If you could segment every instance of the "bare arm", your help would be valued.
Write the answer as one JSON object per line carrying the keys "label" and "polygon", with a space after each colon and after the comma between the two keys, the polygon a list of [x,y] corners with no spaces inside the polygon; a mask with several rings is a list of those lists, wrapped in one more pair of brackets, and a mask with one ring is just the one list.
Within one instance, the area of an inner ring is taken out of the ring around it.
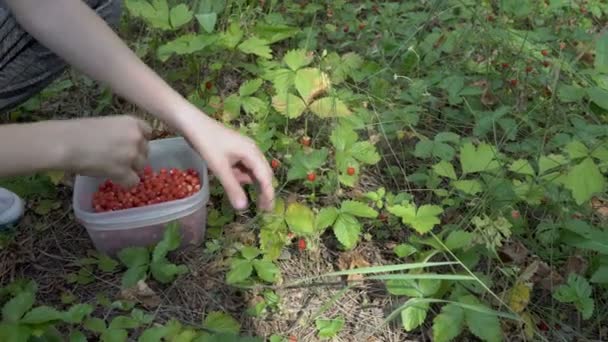
{"label": "bare arm", "polygon": [[244,209],[247,204],[247,198],[240,184],[245,183],[257,182],[261,188],[260,207],[264,209],[271,209],[274,195],[272,184],[272,172],[266,160],[253,141],[224,126],[205,115],[175,91],[137,57],[104,22],[85,4],[79,0],[6,0],[20,24],[36,39],[77,68],[94,78],[109,85],[114,91],[158,117],[181,132],[207,161],[210,168],[221,181],[233,205],[239,209]]}

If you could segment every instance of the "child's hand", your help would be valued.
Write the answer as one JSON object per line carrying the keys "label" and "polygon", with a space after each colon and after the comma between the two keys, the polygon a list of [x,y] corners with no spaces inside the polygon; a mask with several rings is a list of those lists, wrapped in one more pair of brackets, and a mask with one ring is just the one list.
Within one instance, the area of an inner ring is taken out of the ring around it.
{"label": "child's hand", "polygon": [[220,180],[234,208],[241,210],[247,208],[247,198],[241,184],[257,183],[260,193],[258,207],[263,210],[273,210],[274,190],[272,184],[273,173],[266,159],[254,141],[236,132],[209,118],[199,111],[195,116],[185,134],[193,147],[201,153],[208,164],[210,169]]}

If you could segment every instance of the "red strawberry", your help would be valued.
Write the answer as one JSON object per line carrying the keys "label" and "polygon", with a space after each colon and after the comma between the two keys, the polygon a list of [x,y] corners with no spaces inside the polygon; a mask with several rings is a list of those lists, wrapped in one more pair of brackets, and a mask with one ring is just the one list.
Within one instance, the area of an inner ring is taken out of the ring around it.
{"label": "red strawberry", "polygon": [[552,64],[548,61],[543,61],[543,65],[544,67],[548,67]]}
{"label": "red strawberry", "polygon": [[213,87],[213,83],[211,81],[207,81],[205,84],[205,88],[208,90],[212,89]]}
{"label": "red strawberry", "polygon": [[315,173],[313,172],[309,172],[307,175],[307,177],[308,181],[313,182],[315,181],[316,177]]}
{"label": "red strawberry", "polygon": [[509,63],[502,63],[502,68],[504,69],[508,69],[510,67]]}
{"label": "red strawberry", "polygon": [[366,26],[366,24],[364,23],[360,23],[358,27],[360,31],[361,30],[364,30]]}
{"label": "red strawberry", "polygon": [[301,251],[305,250],[307,248],[307,244],[305,239],[301,238],[298,241],[298,249]]}
{"label": "red strawberry", "polygon": [[272,159],[271,164],[272,169],[277,169],[280,165],[281,164],[280,161],[275,158],[276,159]]}
{"label": "red strawberry", "polygon": [[533,71],[533,67],[529,66],[527,66],[525,70],[527,74],[528,73],[531,73]]}
{"label": "red strawberry", "polygon": [[548,57],[549,53],[547,50],[543,49],[541,52],[542,55],[546,57],[547,55]]}
{"label": "red strawberry", "polygon": [[542,321],[538,323],[537,324],[538,329],[544,332],[547,332],[549,330],[549,326],[543,321]]}
{"label": "red strawberry", "polygon": [[345,33],[348,33],[349,31],[350,30],[348,25],[345,25],[343,29],[344,34]]}
{"label": "red strawberry", "polygon": [[516,220],[520,219],[521,217],[521,215],[519,211],[517,210],[513,210],[511,213],[512,218]]}
{"label": "red strawberry", "polygon": [[516,87],[518,83],[518,80],[516,79],[511,79],[510,81],[509,79],[509,83],[512,87]]}
{"label": "red strawberry", "polygon": [[310,146],[311,142],[311,138],[307,136],[303,136],[300,140],[300,143],[305,146]]}
{"label": "red strawberry", "polygon": [[354,167],[348,167],[347,170],[347,174],[351,176],[355,174],[356,171]]}

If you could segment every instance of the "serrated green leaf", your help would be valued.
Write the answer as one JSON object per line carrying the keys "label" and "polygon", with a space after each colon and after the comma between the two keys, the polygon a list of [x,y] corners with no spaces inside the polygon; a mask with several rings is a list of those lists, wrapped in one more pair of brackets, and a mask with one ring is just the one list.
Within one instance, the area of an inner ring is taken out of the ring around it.
{"label": "serrated green leaf", "polygon": [[450,250],[466,249],[466,248],[471,246],[473,239],[476,236],[472,233],[461,230],[456,230],[451,232],[446,239],[444,245]]}
{"label": "serrated green leaf", "polygon": [[119,264],[117,261],[110,257],[104,254],[100,254],[98,258],[98,266],[101,271],[110,273],[115,271]]}
{"label": "serrated green leaf", "polygon": [[300,49],[292,50],[287,52],[283,58],[284,63],[292,70],[295,71],[310,64],[313,59],[313,55],[308,53],[306,50]]}
{"label": "serrated green leaf", "polygon": [[453,166],[450,162],[443,160],[433,166],[433,170],[437,175],[455,180],[457,179],[457,175],[456,174]]}
{"label": "serrated green leaf", "polygon": [[135,329],[139,327],[141,325],[136,320],[131,317],[123,316],[117,316],[112,319],[112,320],[109,326],[109,329]]}
{"label": "serrated green leaf", "polygon": [[344,151],[351,146],[357,142],[358,136],[356,132],[350,127],[346,125],[337,125],[332,131],[330,136],[330,140],[335,148],[339,151]]}
{"label": "serrated green leaf", "polygon": [[315,323],[318,333],[319,338],[332,338],[336,336],[343,328],[345,322],[343,318],[339,317],[334,319],[321,319],[323,318],[316,319]]}
{"label": "serrated green leaf", "polygon": [[199,23],[204,30],[208,33],[212,33],[214,30],[217,20],[217,13],[213,12],[209,13],[204,13],[195,15],[196,18]]}
{"label": "serrated green leaf", "polygon": [[167,336],[169,332],[169,329],[163,326],[155,326],[144,330],[138,339],[138,342],[161,342],[163,338]]}
{"label": "serrated green leaf", "polygon": [[[330,82],[328,76],[319,69],[317,68],[304,68],[298,70],[295,75],[294,84],[299,94],[306,104],[310,104],[314,99],[326,93],[330,86]],[[329,112],[330,114],[339,109],[343,111],[345,108],[340,108],[337,102],[327,103],[325,102],[321,104],[323,108],[319,108],[326,111],[322,112],[325,114]],[[316,114],[322,117],[324,116],[320,114]],[[333,112],[332,109],[336,109]]]}
{"label": "serrated green leaf", "polygon": [[282,93],[282,95],[277,95],[272,97],[272,102],[273,108],[282,114],[290,118],[296,118],[302,115],[306,108],[306,104],[302,100],[302,99],[292,94],[288,93]]}
{"label": "serrated green leaf", "polygon": [[594,161],[590,158],[586,158],[580,163],[571,169],[566,176],[565,187],[571,191],[576,203],[581,205],[590,199],[595,194],[604,192],[605,184],[605,180],[603,175]]}
{"label": "serrated green leaf", "polygon": [[18,322],[27,311],[29,311],[33,304],[35,299],[34,293],[27,291],[19,293],[14,297],[4,304],[2,311],[2,315],[3,321],[7,322],[12,323]]}
{"label": "serrated green leaf", "polygon": [[424,303],[415,303],[401,311],[401,316],[402,324],[405,330],[409,332],[417,328],[423,324],[426,319],[429,308],[429,303],[428,302]]}
{"label": "serrated green leaf", "polygon": [[314,214],[310,208],[302,204],[296,203],[291,203],[287,208],[285,216],[285,219],[291,231],[296,234],[304,236],[314,234],[314,226],[315,218]]}
{"label": "serrated green leaf", "polygon": [[421,298],[433,296],[441,288],[441,280],[435,279],[422,279],[418,280],[404,279],[390,279],[386,281],[386,286],[389,293],[399,296],[406,296],[414,298]]}
{"label": "serrated green leaf", "polygon": [[352,145],[350,152],[354,158],[365,164],[371,165],[375,164],[379,162],[381,158],[377,151],[375,146],[368,141],[360,141]]}
{"label": "serrated green leaf", "polygon": [[218,39],[213,35],[204,35],[186,34],[179,37],[160,46],[157,50],[157,57],[160,61],[165,62],[170,58],[172,54],[183,55],[192,54],[201,51],[213,43]]}
{"label": "serrated green leaf", "polygon": [[396,246],[395,246],[393,250],[396,255],[400,258],[404,258],[414,254],[418,252],[417,248],[411,245],[407,244],[401,244]]}
{"label": "serrated green leaf", "polygon": [[245,247],[241,248],[240,252],[243,257],[248,260],[252,260],[258,257],[261,253],[261,251],[257,248],[250,246],[243,246]]}
{"label": "serrated green leaf", "polygon": [[451,184],[453,187],[465,193],[465,194],[474,195],[483,191],[483,189],[482,185],[479,181],[475,180],[460,180],[456,181],[453,181]]}
{"label": "serrated green leaf", "polygon": [[317,100],[310,104],[310,109],[313,113],[322,118],[345,117],[351,115],[352,113],[348,107],[341,100],[336,97],[325,97]]}
{"label": "serrated green leaf", "polygon": [[168,224],[163,234],[163,239],[158,243],[154,249],[152,259],[153,262],[160,261],[164,259],[168,253],[176,249],[180,246],[181,240],[181,235],[178,222],[174,222],[169,224]]}
{"label": "serrated green leaf", "polygon": [[584,144],[577,140],[573,140],[568,144],[566,146],[566,151],[571,159],[575,159],[587,157],[589,154],[589,150]]}
{"label": "serrated green leaf", "polygon": [[280,273],[279,269],[273,262],[264,260],[253,260],[253,266],[259,278],[267,282],[272,283],[276,281]]}
{"label": "serrated green leaf", "polygon": [[126,342],[128,338],[128,333],[126,330],[122,329],[107,329],[101,334],[100,338],[102,342]]}
{"label": "serrated green leaf", "polygon": [[238,334],[241,327],[240,323],[228,314],[219,311],[215,311],[208,314],[203,322],[203,327],[215,333],[234,334]]}
{"label": "serrated green leaf", "polygon": [[84,321],[83,326],[86,330],[99,334],[103,333],[106,329],[106,326],[105,321],[99,318],[92,317]]}
{"label": "serrated green leaf", "polygon": [[189,271],[185,265],[176,265],[169,262],[165,259],[164,259],[160,261],[155,261],[151,263],[150,268],[152,275],[155,279],[161,283],[166,284],[173,282],[177,276],[182,275],[187,273]]}
{"label": "serrated green leaf", "polygon": [[598,106],[605,110],[608,110],[608,91],[598,87],[594,87],[590,88],[587,88],[587,94],[592,102],[596,104]]}
{"label": "serrated green leaf", "polygon": [[475,173],[494,170],[499,168],[501,166],[496,159],[496,152],[492,146],[484,143],[480,144],[477,148],[471,143],[466,143],[461,147],[460,154],[460,161],[463,174]]}
{"label": "serrated green leaf", "polygon": [[299,179],[305,179],[308,172],[314,171],[324,165],[327,160],[329,151],[325,148],[317,150],[313,150],[307,153],[301,150],[294,155],[292,159],[292,165],[288,172],[288,181]]}
{"label": "serrated green leaf", "polygon": [[143,279],[146,277],[149,265],[145,263],[145,265],[136,266],[128,268],[128,270],[123,274],[121,283],[123,288],[130,288],[134,286],[138,281]]}
{"label": "serrated green leaf", "polygon": [[240,26],[240,24],[234,21],[228,28],[225,32],[221,34],[220,40],[223,46],[229,49],[235,49],[243,37],[244,33]]}
{"label": "serrated green leaf", "polygon": [[132,15],[143,18],[145,21],[153,27],[163,30],[170,30],[171,28],[169,21],[169,8],[166,0],[154,0],[150,1],[144,0],[126,0],[125,3],[126,7]]}
{"label": "serrated green leaf", "polygon": [[316,217],[315,224],[315,230],[318,232],[322,231],[329,227],[333,225],[337,218],[339,213],[335,207],[326,207],[321,209]]}
{"label": "serrated green leaf", "polygon": [[189,9],[187,5],[182,3],[177,5],[171,9],[170,14],[170,22],[173,29],[177,29],[188,23],[192,20],[193,16],[193,12]]}
{"label": "serrated green leaf", "polygon": [[523,159],[519,159],[515,161],[509,166],[509,170],[512,172],[524,175],[536,176],[534,170],[531,165],[527,160]]}
{"label": "serrated green leaf", "polygon": [[440,223],[439,215],[443,214],[443,210],[441,207],[433,205],[424,205],[419,208],[417,208],[415,204],[411,203],[403,203],[405,204],[388,207],[388,211],[402,219],[403,223],[410,226],[415,229],[418,233],[423,234],[429,232],[435,225]]}
{"label": "serrated green leaf", "polygon": [[558,87],[557,95],[560,100],[565,103],[577,102],[583,99],[586,93],[585,88],[575,86],[567,85],[562,85]]}
{"label": "serrated green leaf", "polygon": [[336,220],[334,224],[333,229],[335,235],[339,242],[348,250],[354,248],[359,240],[361,230],[361,226],[358,220],[353,216],[345,213],[341,213]]}
{"label": "serrated green leaf", "polygon": [[433,342],[447,342],[451,341],[461,334],[464,324],[464,310],[456,304],[451,304],[451,303],[443,306],[440,314],[435,317],[433,321]]}
{"label": "serrated green leaf", "polygon": [[229,122],[236,119],[240,116],[241,110],[241,98],[235,94],[231,94],[223,100],[223,118],[224,122]]}
{"label": "serrated green leaf", "polygon": [[374,218],[378,216],[378,212],[370,207],[366,204],[361,202],[348,200],[342,202],[340,212],[344,213],[359,217],[370,218]]}
{"label": "serrated green leaf", "polygon": [[45,306],[40,306],[33,309],[26,314],[20,321],[21,323],[28,324],[41,324],[54,321],[60,320],[63,318],[63,314],[57,310],[51,307]]}
{"label": "serrated green leaf", "polygon": [[546,173],[546,172],[563,165],[567,163],[565,156],[555,154],[551,154],[546,156],[541,156],[539,160],[539,174],[542,175]]}
{"label": "serrated green leaf", "polygon": [[459,302],[476,307],[485,312],[469,309],[464,309],[465,321],[467,326],[474,335],[485,341],[492,342],[499,342],[503,340],[502,329],[498,317],[495,315],[487,313],[490,309],[486,306],[480,303],[478,299],[471,295],[467,295],[459,298]]}
{"label": "serrated green leaf", "polygon": [[254,36],[247,39],[237,46],[239,50],[247,54],[254,54],[260,57],[268,59],[272,59],[272,51],[269,46],[269,42],[263,39],[258,38]]}
{"label": "serrated green leaf", "polygon": [[251,261],[242,259],[234,259],[231,263],[231,270],[227,273],[226,280],[228,284],[236,284],[241,282],[249,278],[253,271],[253,266]]}
{"label": "serrated green leaf", "polygon": [[603,265],[599,267],[595,271],[591,277],[590,281],[594,283],[607,284],[608,284],[608,265]]}
{"label": "serrated green leaf", "polygon": [[239,94],[241,97],[254,95],[253,94],[262,86],[263,80],[261,79],[254,79],[246,81],[239,87]]}
{"label": "serrated green leaf", "polygon": [[67,311],[63,313],[63,320],[68,323],[75,324],[81,324],[84,319],[93,312],[94,309],[92,305],[86,304],[76,304],[71,307]]}
{"label": "serrated green leaf", "polygon": [[243,109],[247,114],[255,115],[259,114],[264,115],[268,113],[268,107],[266,102],[261,99],[257,97],[247,96],[249,97],[242,97],[241,102]]}

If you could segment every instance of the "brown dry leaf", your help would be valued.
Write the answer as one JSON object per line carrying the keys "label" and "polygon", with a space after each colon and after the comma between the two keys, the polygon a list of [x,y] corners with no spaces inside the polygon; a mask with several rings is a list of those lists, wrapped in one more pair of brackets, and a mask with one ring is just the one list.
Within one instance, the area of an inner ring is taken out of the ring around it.
{"label": "brown dry leaf", "polygon": [[492,107],[498,103],[498,99],[492,92],[489,88],[490,87],[486,87],[483,92],[480,100],[482,104],[488,107]]}
{"label": "brown dry leaf", "polygon": [[571,273],[575,273],[579,275],[583,275],[587,269],[588,267],[588,262],[582,257],[578,255],[573,255],[569,257],[568,258],[565,265],[565,276],[567,276],[571,274]]}
{"label": "brown dry leaf", "polygon": [[131,301],[136,301],[140,303],[145,307],[149,309],[155,308],[159,306],[161,302],[161,298],[149,287],[145,281],[141,280],[135,285],[131,288],[121,290],[119,294],[119,299]]}
{"label": "brown dry leaf", "polygon": [[241,223],[234,222],[229,224],[224,227],[224,233],[228,241],[235,242],[239,242],[246,245],[253,245],[256,241],[256,237],[254,232]]}
{"label": "brown dry leaf", "polygon": [[[351,251],[349,252],[345,252],[340,254],[338,261],[338,267],[341,271],[354,269],[356,268],[369,267],[370,263],[357,251]],[[351,274],[347,276],[347,281],[362,281],[364,277],[360,274]]]}
{"label": "brown dry leaf", "polygon": [[521,242],[517,241],[510,241],[502,246],[498,253],[503,262],[518,264],[516,265],[523,264],[527,260],[528,254],[528,250]]}
{"label": "brown dry leaf", "polygon": [[542,289],[551,291],[555,287],[562,284],[564,282],[564,278],[556,271],[551,268],[543,261],[539,260],[537,256],[533,256],[534,260],[526,267],[520,276],[520,281],[530,281],[534,284],[536,284]]}
{"label": "brown dry leaf", "polygon": [[591,204],[593,209],[599,217],[603,220],[608,220],[608,201],[605,201],[597,197],[593,197],[591,200]]}

